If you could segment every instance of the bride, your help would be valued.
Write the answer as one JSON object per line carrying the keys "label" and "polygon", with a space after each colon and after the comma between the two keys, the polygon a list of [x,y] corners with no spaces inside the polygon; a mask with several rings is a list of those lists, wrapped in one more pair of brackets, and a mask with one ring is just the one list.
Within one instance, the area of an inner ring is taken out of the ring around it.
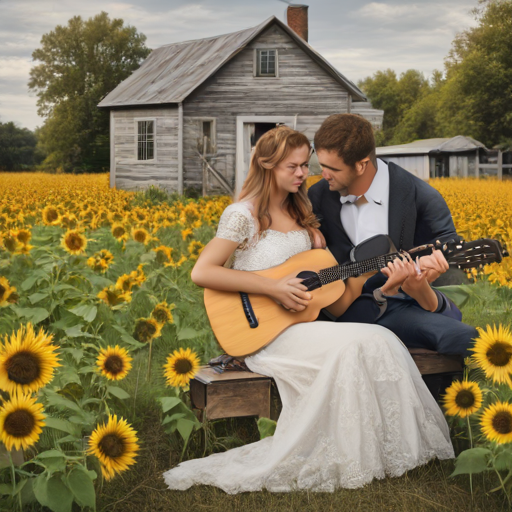
{"label": "bride", "polygon": [[[298,490],[332,491],[339,487],[358,488],[376,478],[397,476],[434,458],[445,459],[454,457],[447,424],[441,411],[424,383],[416,366],[402,342],[390,331],[380,325],[318,322],[294,324],[263,349],[244,360],[252,371],[272,377],[276,382],[283,405],[274,436],[257,442],[204,458],[184,462],[163,474],[170,489],[186,489],[195,484],[214,485],[230,493],[267,489],[274,492]],[[298,278],[269,279],[250,272],[278,265],[297,253],[322,245],[306,191],[310,145],[305,135],[285,127],[278,127],[266,133],[258,142],[251,160],[250,170],[238,202],[227,207],[221,217],[216,236],[204,249],[192,272],[192,280],[200,286],[226,291],[265,294],[290,311],[303,311],[311,297]],[[410,263],[398,259],[383,272],[389,277],[381,292],[392,296],[408,275]],[[329,308],[337,317],[349,306],[345,295]],[[229,268],[224,266],[234,252],[234,259]]]}

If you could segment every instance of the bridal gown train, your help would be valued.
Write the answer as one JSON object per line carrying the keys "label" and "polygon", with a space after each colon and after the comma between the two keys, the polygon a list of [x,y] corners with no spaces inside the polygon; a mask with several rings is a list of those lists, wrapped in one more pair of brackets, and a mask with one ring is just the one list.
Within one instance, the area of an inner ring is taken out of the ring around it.
{"label": "bridal gown train", "polygon": [[[276,492],[304,489],[315,491],[332,491],[339,487],[359,488],[373,479],[399,475],[434,458],[445,459],[454,457],[447,424],[440,409],[424,383],[416,366],[402,342],[390,331],[378,325],[323,322],[299,323],[289,328],[264,349],[246,359],[246,364],[252,371],[272,377],[275,381],[282,401],[282,409],[274,436],[257,442],[204,458],[184,462],[163,474],[170,489],[186,489],[195,484],[212,485],[231,493],[265,489]],[[216,236],[239,242],[232,267],[241,270],[258,270],[280,264],[293,255],[312,247],[306,230],[284,233],[268,229],[258,238],[249,203],[235,203],[224,210]]]}

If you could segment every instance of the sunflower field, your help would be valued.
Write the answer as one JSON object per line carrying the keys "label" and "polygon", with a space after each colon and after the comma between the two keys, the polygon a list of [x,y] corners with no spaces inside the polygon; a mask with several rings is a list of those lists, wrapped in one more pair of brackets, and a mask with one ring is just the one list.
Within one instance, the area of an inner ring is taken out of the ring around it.
{"label": "sunflower field", "polygon": [[[186,389],[199,364],[221,353],[206,318],[201,291],[190,281],[190,272],[204,245],[213,237],[221,213],[231,201],[228,197],[189,199],[154,188],[136,193],[110,189],[106,175],[0,174],[0,442],[0,502],[6,510],[40,510],[40,504],[55,512],[66,512],[79,508],[95,510],[96,494],[119,475],[133,469],[142,451],[153,448],[137,433],[137,426],[153,413],[169,438],[169,443],[183,457],[198,431],[205,428],[191,411]],[[433,184],[448,201],[458,232],[468,240],[483,237],[495,238],[512,248],[512,183],[487,180],[433,180]],[[467,276],[473,281],[481,281],[497,289],[512,289],[512,267],[508,257],[503,263],[490,265]],[[462,383],[451,392],[455,400],[467,391],[468,385]],[[448,411],[466,425],[466,416],[456,416],[461,411],[448,402]],[[474,387],[475,401],[466,411],[471,415],[480,397]],[[492,406],[501,407],[488,393],[486,405]],[[509,442],[505,436],[491,442]],[[213,450],[205,443],[203,454]]]}

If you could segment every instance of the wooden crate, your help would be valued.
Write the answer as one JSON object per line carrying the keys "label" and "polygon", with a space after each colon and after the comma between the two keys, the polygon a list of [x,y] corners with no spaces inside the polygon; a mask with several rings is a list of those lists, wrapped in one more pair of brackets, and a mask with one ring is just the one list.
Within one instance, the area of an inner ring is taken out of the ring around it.
{"label": "wooden crate", "polygon": [[[190,382],[190,394],[193,407],[199,410],[210,420],[223,418],[253,416],[277,419],[279,413],[278,394],[271,378],[256,373],[240,371],[227,371],[220,374],[216,372],[210,366],[202,366],[194,378]],[[458,356],[448,356],[426,349],[408,349],[422,375],[432,375],[462,372],[462,359]]]}
{"label": "wooden crate", "polygon": [[266,376],[251,372],[237,371],[229,371],[219,374],[210,367],[204,365],[190,382],[190,394],[193,407],[204,412],[207,418],[212,420],[221,418],[251,416],[271,418],[271,389],[272,379]]}
{"label": "wooden crate", "polygon": [[425,349],[408,349],[422,375],[427,375],[457,372],[462,372],[463,369],[461,356],[456,356],[442,355],[437,352]]}

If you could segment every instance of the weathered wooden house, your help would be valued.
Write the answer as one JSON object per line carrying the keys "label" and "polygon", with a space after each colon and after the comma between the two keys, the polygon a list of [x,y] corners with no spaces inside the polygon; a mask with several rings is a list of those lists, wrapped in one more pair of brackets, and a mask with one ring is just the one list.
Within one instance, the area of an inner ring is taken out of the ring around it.
{"label": "weathered wooden house", "polygon": [[418,140],[407,144],[380,147],[376,149],[377,156],[388,162],[394,162],[418,177],[424,180],[437,177],[479,177],[479,163],[482,156],[488,151],[484,144],[469,137],[459,135],[452,138],[439,138]]}
{"label": "weathered wooden house", "polygon": [[[237,193],[241,188],[248,170],[251,150],[259,136],[277,124],[285,124],[303,132],[311,139],[323,120],[330,114],[351,112],[354,101],[366,102],[364,94],[307,43],[307,6],[293,6],[288,9],[288,22],[298,20],[292,28],[273,16],[256,27],[221,36],[166,45],[153,51],[138,69],[103,99],[98,107],[110,109],[111,185],[124,189],[133,189],[156,185],[182,193],[188,186],[202,189],[204,193]],[[363,115],[370,108],[365,104]]]}

